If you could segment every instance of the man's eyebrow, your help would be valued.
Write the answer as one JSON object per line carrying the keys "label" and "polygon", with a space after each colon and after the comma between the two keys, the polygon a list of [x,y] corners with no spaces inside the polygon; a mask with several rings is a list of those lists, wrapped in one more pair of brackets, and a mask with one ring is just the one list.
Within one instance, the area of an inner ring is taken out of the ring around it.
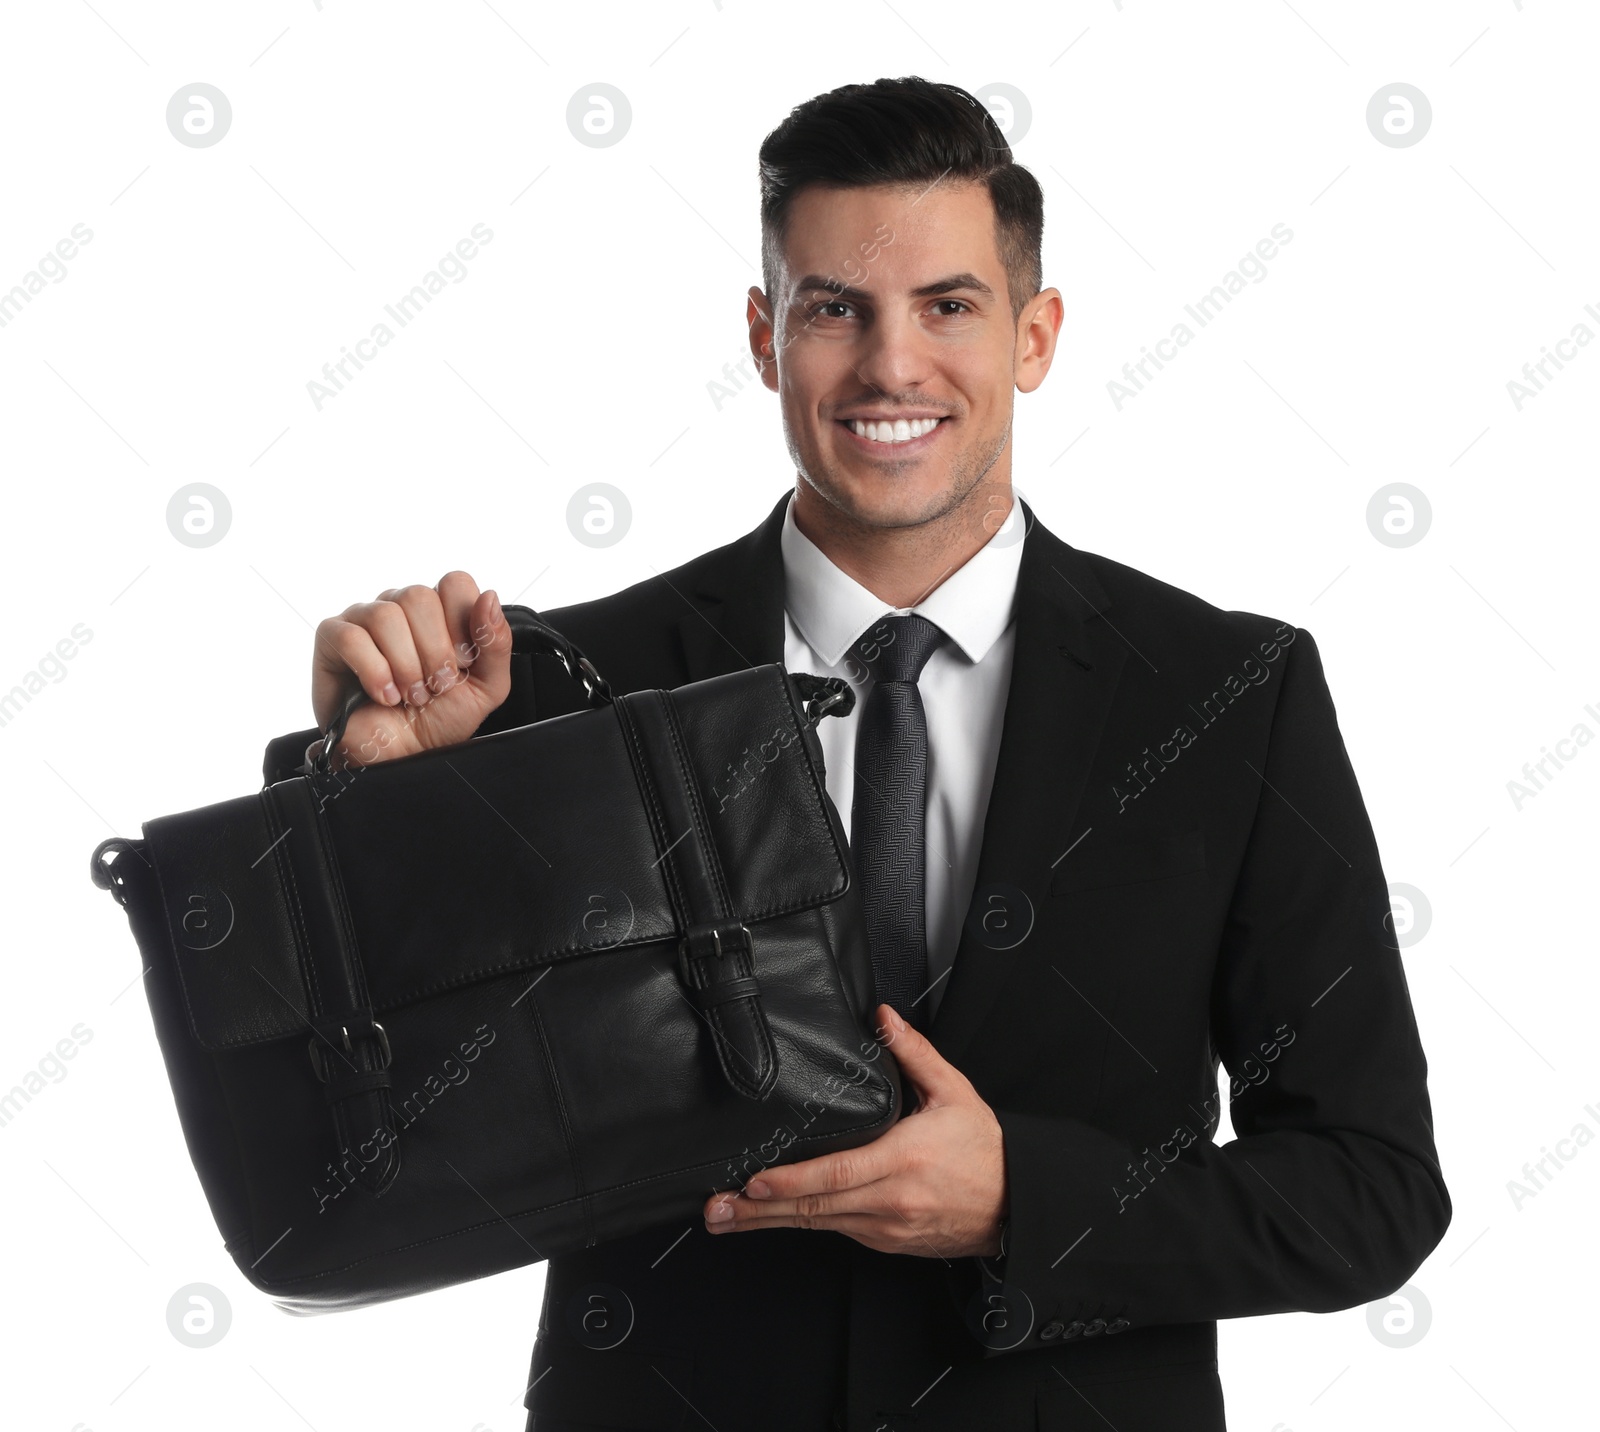
{"label": "man's eyebrow", "polygon": [[[921,286],[911,291],[912,298],[933,297],[957,291],[971,291],[993,300],[993,290],[970,271],[949,276]],[[827,291],[838,297],[858,302],[870,299],[871,295],[868,291],[845,284],[832,277],[810,274],[799,280],[795,286],[795,294],[817,291]]]}

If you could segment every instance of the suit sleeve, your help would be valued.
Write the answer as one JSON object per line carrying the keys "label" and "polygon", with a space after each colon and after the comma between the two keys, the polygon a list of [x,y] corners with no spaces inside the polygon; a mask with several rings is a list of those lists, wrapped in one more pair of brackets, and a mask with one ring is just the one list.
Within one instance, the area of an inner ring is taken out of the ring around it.
{"label": "suit sleeve", "polygon": [[[474,733],[474,738],[531,723],[538,719],[534,693],[533,658],[530,654],[513,654],[510,665],[512,685],[506,700],[486,717]],[[307,773],[304,763],[308,744],[323,733],[314,726],[272,738],[266,746],[263,763],[263,782],[268,785]]]}
{"label": "suit sleeve", "polygon": [[1295,1311],[1330,1312],[1385,1297],[1403,1285],[1443,1236],[1452,1212],[1435,1148],[1424,1058],[1401,960],[1384,920],[1390,904],[1374,836],[1339,730],[1315,643],[1300,629],[1290,646],[1268,742],[1240,759],[1240,778],[1259,788],[1255,814],[1218,950],[1211,995],[1212,1054],[1233,1076],[1230,1115],[1237,1137],[1218,1147],[1199,1118],[1178,1117],[1128,1138],[1071,1118],[995,1110],[1004,1133],[1011,1225],[1005,1287],[1024,1295],[1034,1331],[1009,1351],[1041,1345],[1037,1330],[1046,1323],[1102,1320],[1107,1331]]}

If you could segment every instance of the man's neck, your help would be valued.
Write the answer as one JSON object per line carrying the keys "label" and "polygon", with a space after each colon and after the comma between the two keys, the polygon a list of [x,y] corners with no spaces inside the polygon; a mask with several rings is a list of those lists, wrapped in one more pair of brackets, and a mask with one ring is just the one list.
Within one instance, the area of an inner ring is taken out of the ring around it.
{"label": "man's neck", "polygon": [[999,489],[992,480],[979,484],[962,502],[935,521],[899,528],[869,527],[855,521],[825,500],[804,477],[798,477],[793,510],[796,527],[840,569],[891,606],[901,610],[918,604],[985,545],[1007,517],[1015,501],[1008,481]]}

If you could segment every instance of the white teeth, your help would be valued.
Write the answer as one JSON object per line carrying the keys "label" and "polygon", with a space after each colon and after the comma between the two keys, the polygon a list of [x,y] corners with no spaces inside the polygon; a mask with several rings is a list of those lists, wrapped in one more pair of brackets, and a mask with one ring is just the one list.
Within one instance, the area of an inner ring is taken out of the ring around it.
{"label": "white teeth", "polygon": [[857,435],[876,442],[895,443],[910,441],[931,431],[940,422],[938,418],[868,422],[852,419],[851,428]]}

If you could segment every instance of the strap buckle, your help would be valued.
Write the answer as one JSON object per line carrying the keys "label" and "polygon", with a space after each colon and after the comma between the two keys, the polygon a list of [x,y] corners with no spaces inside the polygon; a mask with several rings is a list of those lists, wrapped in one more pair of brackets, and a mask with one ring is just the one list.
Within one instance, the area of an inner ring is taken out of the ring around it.
{"label": "strap buckle", "polygon": [[678,945],[678,960],[680,973],[686,985],[693,988],[696,984],[689,976],[688,963],[694,959],[714,958],[720,963],[724,956],[742,948],[753,963],[753,938],[746,924],[740,922],[718,925],[702,925],[680,934]]}
{"label": "strap buckle", "polygon": [[[382,1061],[377,1067],[380,1071],[392,1065],[392,1052],[384,1027],[376,1021],[369,1021],[371,1030],[360,1030],[356,1038],[376,1037],[379,1042]],[[308,1044],[308,1055],[313,1069],[319,1082],[328,1083],[326,1060],[328,1056],[319,1049],[325,1037],[319,1033],[313,1035]],[[348,1025],[339,1025],[339,1030],[345,1051],[353,1054],[354,1050]]]}

